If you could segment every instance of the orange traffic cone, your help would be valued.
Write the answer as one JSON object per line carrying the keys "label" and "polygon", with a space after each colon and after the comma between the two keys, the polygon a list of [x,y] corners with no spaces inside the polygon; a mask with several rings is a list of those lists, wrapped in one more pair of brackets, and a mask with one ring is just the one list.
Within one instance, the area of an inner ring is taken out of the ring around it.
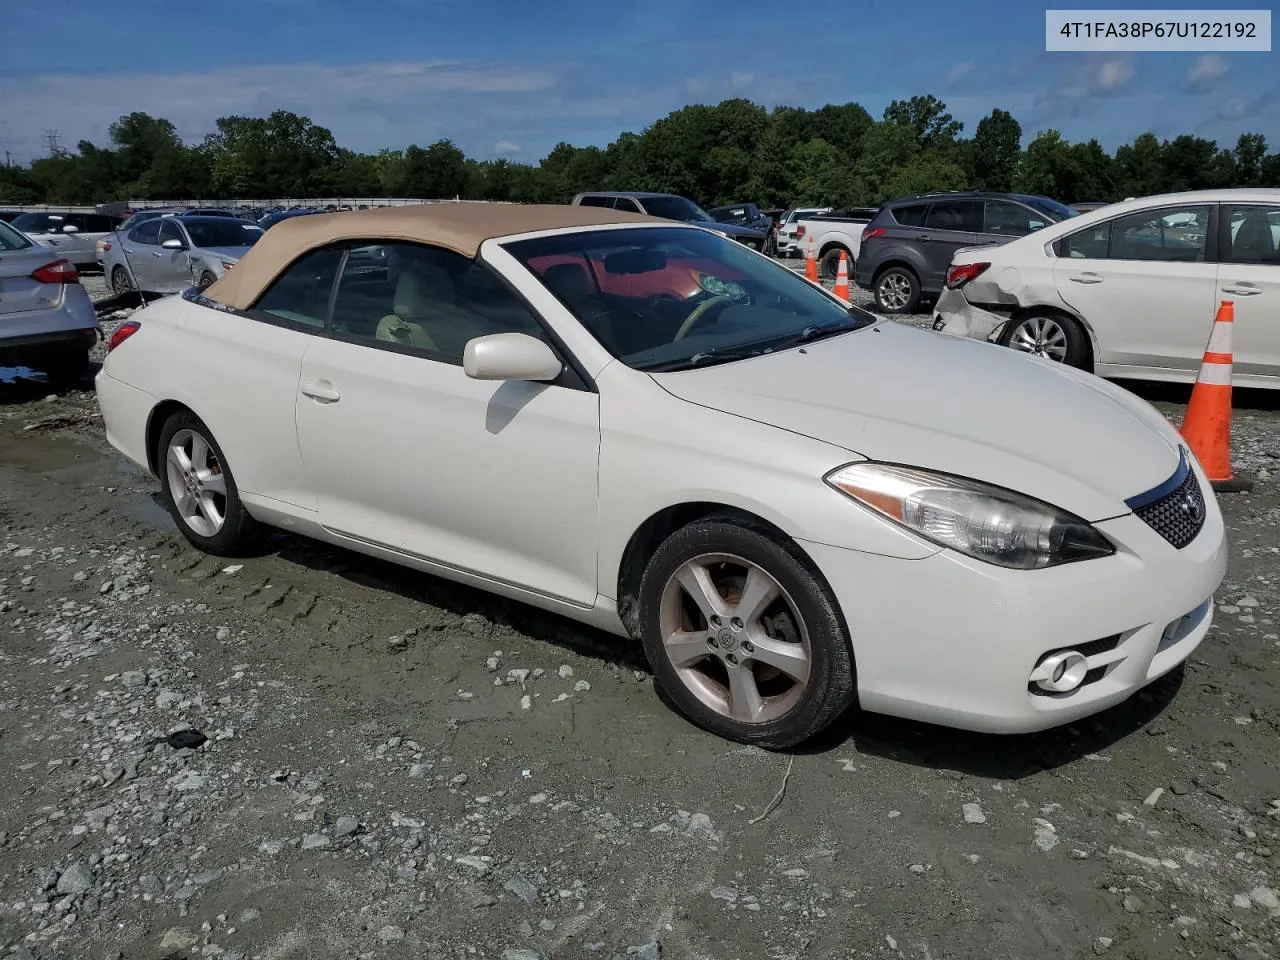
{"label": "orange traffic cone", "polygon": [[811,235],[808,240],[805,269],[805,275],[807,279],[816,282],[819,280],[816,256],[813,236]]}
{"label": "orange traffic cone", "polygon": [[850,301],[850,296],[847,255],[845,251],[841,250],[840,252],[837,275],[833,291],[836,296],[846,301]]}
{"label": "orange traffic cone", "polygon": [[1234,318],[1234,302],[1225,299],[1220,304],[1181,428],[1180,432],[1204,470],[1214,490],[1221,492],[1243,492],[1252,488],[1252,482],[1234,477],[1231,472],[1230,447],[1232,391],[1232,333]]}

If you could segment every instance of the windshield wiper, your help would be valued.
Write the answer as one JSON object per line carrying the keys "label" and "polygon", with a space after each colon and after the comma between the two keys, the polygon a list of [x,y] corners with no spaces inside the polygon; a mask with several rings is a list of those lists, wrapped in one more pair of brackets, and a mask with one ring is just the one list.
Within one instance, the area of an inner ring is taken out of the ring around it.
{"label": "windshield wiper", "polygon": [[642,368],[647,372],[668,372],[719,363],[752,358],[770,352],[772,348],[762,348],[727,350],[710,350],[677,360],[657,364]]}
{"label": "windshield wiper", "polygon": [[851,319],[846,323],[809,326],[794,336],[786,339],[774,345],[774,349],[796,346],[813,342],[831,337],[857,329],[862,325]]}

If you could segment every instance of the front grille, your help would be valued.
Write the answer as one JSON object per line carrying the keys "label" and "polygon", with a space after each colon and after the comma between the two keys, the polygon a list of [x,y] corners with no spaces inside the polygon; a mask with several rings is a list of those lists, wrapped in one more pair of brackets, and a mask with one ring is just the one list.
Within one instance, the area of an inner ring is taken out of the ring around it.
{"label": "front grille", "polygon": [[1178,550],[1190,544],[1202,528],[1206,514],[1205,498],[1195,473],[1187,464],[1184,456],[1178,472],[1167,483],[1175,483],[1178,479],[1178,473],[1185,473],[1180,482],[1170,491],[1155,499],[1134,508],[1134,513]]}

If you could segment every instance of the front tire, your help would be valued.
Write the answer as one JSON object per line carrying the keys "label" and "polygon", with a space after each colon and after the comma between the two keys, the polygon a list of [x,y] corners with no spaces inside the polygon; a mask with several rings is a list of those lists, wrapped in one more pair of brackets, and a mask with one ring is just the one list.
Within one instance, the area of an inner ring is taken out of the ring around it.
{"label": "front tire", "polygon": [[729,516],[700,520],[673,533],[655,552],[643,574],[639,591],[641,633],[646,653],[661,689],[692,722],[725,739],[781,750],[808,741],[825,729],[857,699],[849,637],[828,586],[794,545],[777,540],[766,530]]}
{"label": "front tire", "polygon": [[200,551],[221,556],[236,556],[253,544],[260,534],[260,527],[243,506],[231,470],[219,445],[203,422],[189,411],[184,410],[170,416],[160,433],[156,457],[166,506],[186,539]]}
{"label": "front tire", "polygon": [[907,267],[891,267],[880,274],[876,279],[874,289],[877,306],[884,314],[905,314],[914,313],[921,301],[920,283],[914,272]]}
{"label": "front tire", "polygon": [[1090,370],[1090,344],[1084,329],[1072,318],[1050,311],[1032,311],[1012,319],[1006,324],[998,339],[999,343],[1018,351],[1028,353],[1081,369]]}

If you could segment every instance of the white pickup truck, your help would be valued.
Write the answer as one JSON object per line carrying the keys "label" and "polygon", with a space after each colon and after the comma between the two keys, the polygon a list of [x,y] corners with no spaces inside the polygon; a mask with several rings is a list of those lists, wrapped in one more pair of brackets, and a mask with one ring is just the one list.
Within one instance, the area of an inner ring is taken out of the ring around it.
{"label": "white pickup truck", "polygon": [[835,279],[838,268],[839,255],[843,249],[849,260],[849,273],[852,278],[853,264],[859,254],[862,231],[876,213],[876,208],[852,208],[813,215],[800,221],[796,226],[794,243],[801,257],[807,256],[810,237],[814,240],[815,253],[818,259],[818,272],[822,279]]}

